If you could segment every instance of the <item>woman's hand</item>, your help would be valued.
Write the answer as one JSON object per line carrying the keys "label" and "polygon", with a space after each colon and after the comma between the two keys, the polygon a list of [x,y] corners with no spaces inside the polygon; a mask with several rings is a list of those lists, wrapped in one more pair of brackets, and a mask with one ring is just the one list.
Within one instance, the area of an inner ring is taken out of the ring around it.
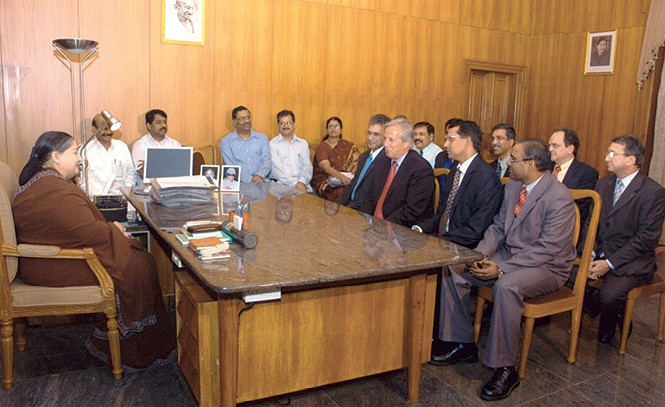
{"label": "woman's hand", "polygon": [[132,235],[126,231],[126,228],[118,222],[114,220],[113,224],[122,232],[124,236],[128,238],[132,238]]}
{"label": "woman's hand", "polygon": [[351,179],[340,173],[339,179],[343,184],[345,186],[349,185],[351,181]]}

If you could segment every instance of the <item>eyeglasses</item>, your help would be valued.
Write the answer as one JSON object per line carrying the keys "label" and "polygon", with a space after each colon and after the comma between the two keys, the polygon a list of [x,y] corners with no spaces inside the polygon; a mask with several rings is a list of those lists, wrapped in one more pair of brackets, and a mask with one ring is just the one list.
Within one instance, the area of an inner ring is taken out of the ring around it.
{"label": "eyeglasses", "polygon": [[376,132],[372,132],[368,130],[366,134],[367,134],[368,137],[378,137],[382,136],[382,133]]}
{"label": "eyeglasses", "polygon": [[334,125],[330,125],[329,124],[328,129],[333,130],[340,129],[341,127],[341,126],[337,124],[332,124]]}
{"label": "eyeglasses", "polygon": [[606,156],[609,156],[611,160],[612,159],[616,157],[614,156],[621,155],[627,156],[628,154],[623,153],[619,153],[612,151],[608,151],[606,154]]}
{"label": "eyeglasses", "polygon": [[511,163],[520,162],[524,162],[533,160],[533,158],[517,159],[511,156],[509,159],[510,164]]}
{"label": "eyeglasses", "polygon": [[460,136],[446,136],[445,139],[446,142],[451,143],[456,139],[460,138],[458,137]]}
{"label": "eyeglasses", "polygon": [[251,115],[246,115],[248,116],[237,117],[235,120],[235,121],[240,122],[247,122],[251,121]]}
{"label": "eyeglasses", "polygon": [[290,121],[285,121],[287,122],[283,122],[279,123],[279,126],[283,127],[286,126],[290,126],[294,123]]}

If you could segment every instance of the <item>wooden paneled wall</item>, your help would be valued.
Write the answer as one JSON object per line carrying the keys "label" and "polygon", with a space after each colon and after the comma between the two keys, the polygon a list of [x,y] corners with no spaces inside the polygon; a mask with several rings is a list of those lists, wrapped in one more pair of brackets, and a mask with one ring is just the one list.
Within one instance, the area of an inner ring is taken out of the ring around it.
{"label": "wooden paneled wall", "polygon": [[[525,129],[518,129],[519,135],[546,138],[557,123],[578,128],[584,144],[579,157],[602,170],[603,145],[611,136],[632,131],[637,91],[634,84],[649,0],[560,0],[549,2],[534,0],[327,0],[206,0],[206,30],[204,47],[161,43],[161,0],[127,2],[123,0],[0,0],[0,87],[0,157],[19,172],[39,134],[48,130],[71,131],[71,107],[69,71],[57,57],[50,41],[64,36],[96,39],[101,46],[85,70],[86,122],[99,111],[106,108],[124,122],[116,136],[130,145],[145,132],[143,113],[152,108],[162,108],[169,114],[169,134],[188,146],[215,143],[233,129],[230,110],[241,103],[252,110],[254,128],[272,137],[277,134],[275,115],[281,109],[292,109],[297,116],[297,134],[316,146],[323,137],[326,118],[335,115],[344,121],[344,137],[363,145],[367,121],[373,113],[404,114],[414,121],[427,120],[437,126],[436,142],[443,146],[443,125],[448,118],[464,114],[464,60],[527,66],[527,89],[524,107]],[[611,76],[583,76],[586,32],[619,27],[616,74]]]}
{"label": "wooden paneled wall", "polygon": [[[561,0],[554,2],[534,1],[529,63],[530,73],[527,95],[526,122],[526,135],[547,140],[555,125],[564,125],[577,130],[581,141],[578,157],[599,170],[601,175],[606,174],[605,154],[612,138],[624,134],[633,133],[636,123],[641,122],[640,117],[635,115],[638,98],[636,81],[643,36],[650,4],[649,0],[626,1],[622,0]],[[588,32],[606,31],[618,29],[615,75],[584,75],[584,54]],[[646,132],[637,132],[639,137],[646,142]]]}

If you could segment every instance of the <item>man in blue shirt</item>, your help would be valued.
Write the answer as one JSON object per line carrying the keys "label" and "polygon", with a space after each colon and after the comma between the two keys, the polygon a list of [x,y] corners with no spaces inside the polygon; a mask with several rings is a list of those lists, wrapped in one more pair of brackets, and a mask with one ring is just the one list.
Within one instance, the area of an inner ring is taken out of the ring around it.
{"label": "man in blue shirt", "polygon": [[239,106],[233,109],[232,114],[233,123],[236,129],[234,132],[230,133],[221,139],[220,145],[223,161],[225,165],[236,165],[241,167],[240,182],[264,182],[267,178],[271,168],[271,161],[268,138],[265,134],[252,130],[251,113],[245,106]]}

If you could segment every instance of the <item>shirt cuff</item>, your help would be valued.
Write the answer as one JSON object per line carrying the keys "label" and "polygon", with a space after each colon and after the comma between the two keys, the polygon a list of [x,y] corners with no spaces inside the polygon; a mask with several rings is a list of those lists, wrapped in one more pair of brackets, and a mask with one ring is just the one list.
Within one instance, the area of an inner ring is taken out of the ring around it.
{"label": "shirt cuff", "polygon": [[423,233],[423,230],[417,225],[413,225],[411,228],[412,230],[417,231],[420,233]]}
{"label": "shirt cuff", "polygon": [[607,263],[610,269],[613,270],[616,268],[608,259],[605,259],[605,260]]}

